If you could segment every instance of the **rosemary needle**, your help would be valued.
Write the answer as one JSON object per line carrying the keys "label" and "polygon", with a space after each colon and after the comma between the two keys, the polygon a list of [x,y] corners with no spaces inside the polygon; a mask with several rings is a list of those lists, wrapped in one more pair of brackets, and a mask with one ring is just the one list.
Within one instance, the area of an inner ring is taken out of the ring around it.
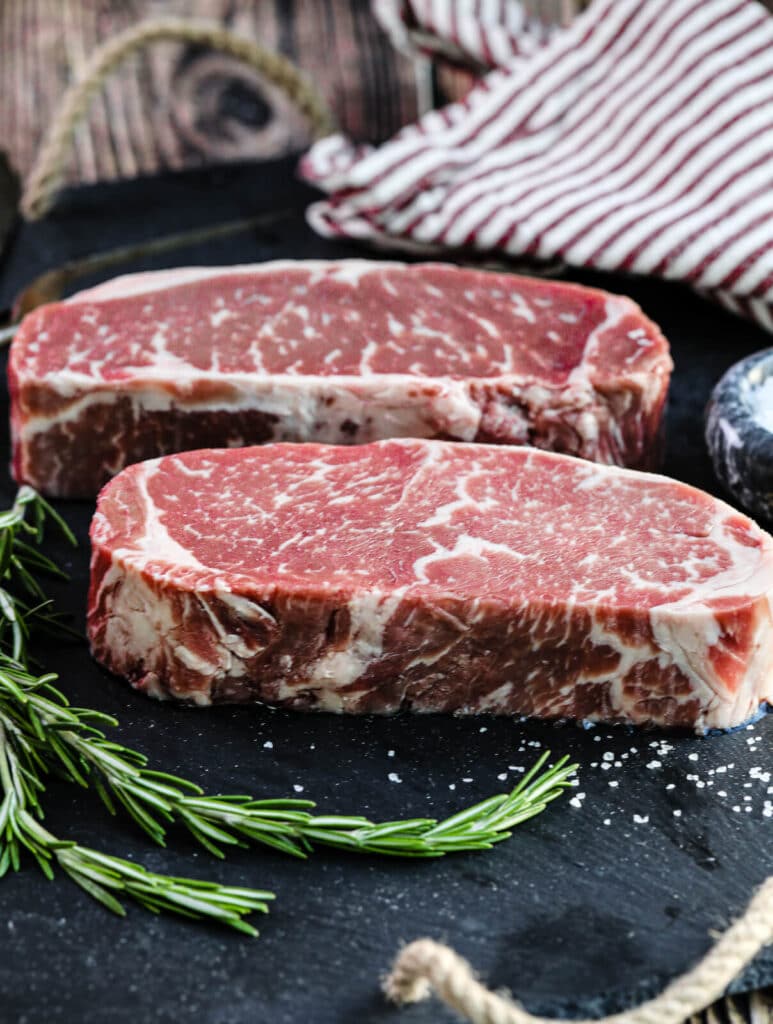
{"label": "rosemary needle", "polygon": [[258,934],[243,917],[253,912],[266,912],[272,893],[156,874],[131,862],[54,837],[41,823],[46,776],[52,773],[83,787],[93,786],[111,814],[122,808],[156,844],[165,845],[170,825],[183,826],[209,853],[222,858],[226,847],[259,843],[303,859],[319,844],[358,853],[420,858],[436,857],[456,852],[488,849],[510,836],[514,827],[541,812],[569,786],[577,767],[565,757],[547,768],[548,752],[544,753],[511,792],[495,795],[444,820],[425,818],[375,823],[361,816],[317,815],[312,801],[293,799],[255,799],[246,795],[209,795],[184,778],[148,768],[144,754],[109,739],[102,728],[118,724],[111,717],[93,709],[72,707],[56,685],[56,675],[32,673],[27,650],[31,625],[62,631],[62,622],[47,599],[36,574],[65,574],[38,549],[46,519],[51,519],[72,543],[75,537],[55,510],[29,487],[21,488],[12,508],[0,514],[0,824],[0,876],[20,866],[24,851],[32,855],[46,876],[52,879],[54,863],[90,895],[118,914],[125,912],[117,896],[122,895],[155,912],[165,911],[218,921],[249,934]]}

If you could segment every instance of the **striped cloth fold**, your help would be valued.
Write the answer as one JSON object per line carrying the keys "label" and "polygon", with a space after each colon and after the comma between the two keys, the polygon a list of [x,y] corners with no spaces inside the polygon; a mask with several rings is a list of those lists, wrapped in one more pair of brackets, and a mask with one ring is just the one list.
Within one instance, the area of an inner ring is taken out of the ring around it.
{"label": "striped cloth fold", "polygon": [[[330,195],[308,208],[309,223],[322,235],[354,238],[432,253],[458,249],[565,261],[573,266],[626,271],[684,281],[773,331],[773,19],[756,0],[596,0],[569,26],[524,53],[514,40],[500,67],[488,73],[461,102],[430,113],[379,148],[356,146],[340,135],[317,142],[302,161],[301,172]],[[447,0],[449,41],[471,54],[472,23],[482,9],[508,11],[508,2]],[[439,6],[414,0],[414,17]]]}
{"label": "striped cloth fold", "polygon": [[489,69],[506,64],[515,56],[529,55],[546,43],[557,30],[557,26],[528,15],[520,0],[403,0],[372,0],[373,13],[396,47],[405,52],[415,50],[481,69]]}

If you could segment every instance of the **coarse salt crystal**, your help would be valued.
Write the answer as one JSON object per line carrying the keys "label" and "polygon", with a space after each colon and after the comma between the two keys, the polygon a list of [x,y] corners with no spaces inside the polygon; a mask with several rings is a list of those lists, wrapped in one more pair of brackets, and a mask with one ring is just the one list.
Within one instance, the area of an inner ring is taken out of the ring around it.
{"label": "coarse salt crystal", "polygon": [[388,774],[388,781],[395,783],[401,783],[402,781],[401,777],[396,773],[392,772]]}

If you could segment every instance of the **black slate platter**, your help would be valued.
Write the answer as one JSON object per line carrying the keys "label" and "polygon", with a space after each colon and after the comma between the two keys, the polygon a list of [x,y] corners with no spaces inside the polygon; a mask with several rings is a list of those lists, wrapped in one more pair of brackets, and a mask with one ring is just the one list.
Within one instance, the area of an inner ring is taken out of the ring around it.
{"label": "black slate platter", "polygon": [[[190,711],[153,703],[97,669],[82,645],[47,646],[40,652],[72,700],[117,715],[120,740],[146,751],[155,766],[187,775],[210,790],[286,796],[300,790],[326,811],[364,813],[379,819],[448,813],[513,784],[544,749],[574,757],[581,765],[579,786],[493,851],[418,863],[318,852],[305,865],[264,850],[237,852],[221,865],[176,833],[167,851],[157,850],[125,820],[110,820],[90,795],[56,783],[48,793],[48,825],[54,831],[170,872],[195,874],[275,890],[278,898],[257,939],[130,909],[128,920],[115,919],[64,880],[49,885],[31,866],[0,884],[0,1017],[3,1021],[168,1022],[195,1019],[201,1024],[356,1024],[403,1019],[411,1024],[452,1021],[435,1002],[398,1012],[384,1003],[377,982],[402,942],[425,934],[448,941],[472,961],[490,985],[509,988],[532,1011],[578,1016],[620,1009],[653,994],[707,950],[710,930],[723,929],[773,867],[772,759],[773,715],[732,734],[706,737],[509,720],[398,717],[384,720],[295,715],[260,708]],[[197,246],[131,267],[254,261],[271,258],[352,255],[357,251],[322,241],[307,231],[300,211],[313,194],[293,181],[291,164],[245,167],[72,191],[45,223],[18,229],[0,276],[0,309],[33,275],[70,257],[289,204],[296,212],[273,227]],[[629,293],[658,321],[672,342],[676,366],[668,426],[670,443],[666,472],[717,493],[702,437],[702,411],[714,382],[733,361],[770,343],[764,332],[709,305],[679,286],[573,272],[569,277]],[[89,503],[61,504],[81,543],[76,553],[59,547],[73,580],[57,594],[82,628],[87,582]],[[773,950],[766,951],[736,982],[737,991],[773,984]],[[10,502],[14,485],[3,474],[0,497]]]}

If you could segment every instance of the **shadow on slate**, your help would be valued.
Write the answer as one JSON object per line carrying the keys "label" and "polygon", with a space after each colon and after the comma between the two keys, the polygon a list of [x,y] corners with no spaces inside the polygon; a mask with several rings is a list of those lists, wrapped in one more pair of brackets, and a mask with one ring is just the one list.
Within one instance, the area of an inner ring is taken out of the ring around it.
{"label": "shadow on slate", "polygon": [[[118,715],[118,739],[148,753],[154,766],[184,774],[211,790],[292,796],[296,785],[324,811],[363,813],[378,819],[448,814],[513,784],[544,748],[576,758],[582,767],[574,807],[568,795],[493,851],[419,863],[319,852],[304,864],[264,850],[238,851],[219,864],[177,832],[166,851],[155,849],[126,820],[111,820],[90,795],[53,783],[46,803],[50,829],[156,868],[275,890],[278,898],[258,940],[130,908],[128,921],[113,918],[64,879],[49,885],[31,866],[0,885],[2,1019],[84,1023],[197,1020],[201,1024],[366,1024],[404,1019],[407,1024],[439,1024],[456,1019],[433,1002],[399,1012],[384,1004],[377,982],[403,941],[426,935],[451,942],[493,987],[506,987],[533,1012],[591,1016],[620,1009],[655,993],[709,948],[709,932],[726,926],[773,867],[773,822],[763,814],[767,784],[749,775],[751,768],[769,769],[773,716],[732,734],[708,737],[485,718],[399,717],[380,720],[295,715],[263,708],[192,711],[154,703],[100,671],[83,647],[72,645],[45,651],[45,668],[61,673],[61,686],[72,700]],[[294,180],[291,162],[246,166],[70,191],[45,223],[19,226],[0,273],[0,309],[34,276],[68,258],[287,205],[298,211],[280,224],[146,261],[142,267],[364,254],[315,237],[305,226],[301,210],[314,193]],[[717,493],[702,437],[702,411],[712,386],[731,362],[770,343],[763,331],[715,308],[679,286],[573,272],[567,277],[631,294],[662,327],[672,343],[676,365],[670,410],[667,473]],[[87,585],[89,502],[59,505],[80,538],[78,551],[57,548],[72,572],[72,583],[58,594],[82,627]],[[737,982],[737,992],[773,983],[773,951],[767,950]],[[10,502],[14,484],[3,474],[2,499]],[[3,390],[0,418],[5,431],[7,399]],[[7,462],[7,430],[1,440]]]}

